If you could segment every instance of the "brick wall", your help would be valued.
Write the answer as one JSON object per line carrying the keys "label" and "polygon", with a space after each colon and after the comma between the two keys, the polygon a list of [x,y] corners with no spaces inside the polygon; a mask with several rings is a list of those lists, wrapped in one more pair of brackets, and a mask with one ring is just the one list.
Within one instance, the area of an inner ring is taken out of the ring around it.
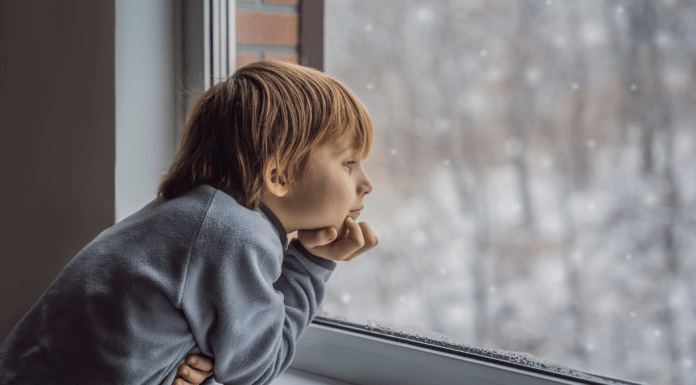
{"label": "brick wall", "polygon": [[285,60],[297,64],[299,60],[299,0],[237,0],[236,5],[236,65],[237,69],[247,64],[264,59],[269,59]]}

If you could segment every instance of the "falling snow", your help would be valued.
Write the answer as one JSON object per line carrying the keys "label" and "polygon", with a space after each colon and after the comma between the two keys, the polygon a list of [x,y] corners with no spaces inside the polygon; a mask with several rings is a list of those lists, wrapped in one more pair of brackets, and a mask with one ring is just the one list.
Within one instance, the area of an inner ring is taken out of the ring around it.
{"label": "falling snow", "polygon": [[[544,1],[540,3],[512,0],[500,6],[487,1],[364,0],[326,0],[325,71],[350,86],[372,114],[375,135],[371,153],[364,166],[375,188],[366,198],[361,220],[369,222],[381,244],[353,261],[340,264],[330,279],[324,306],[333,313],[346,315],[379,329],[389,322],[404,330],[428,330],[480,347],[527,351],[574,368],[650,384],[670,384],[672,371],[678,366],[683,385],[695,385],[694,364],[696,333],[696,259],[696,238],[692,230],[696,209],[696,117],[692,58],[696,56],[696,2],[666,0],[654,2],[653,30],[633,29],[642,16],[633,1]],[[665,274],[669,252],[678,257],[679,273],[671,277]],[[664,311],[671,311],[673,324],[668,326]],[[482,321],[488,334],[476,335]],[[632,51],[640,60],[630,63]]]}

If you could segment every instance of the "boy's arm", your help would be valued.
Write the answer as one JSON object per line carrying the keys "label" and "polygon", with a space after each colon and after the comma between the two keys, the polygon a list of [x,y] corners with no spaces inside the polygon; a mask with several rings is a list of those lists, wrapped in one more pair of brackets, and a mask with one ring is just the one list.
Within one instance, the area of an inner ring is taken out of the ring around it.
{"label": "boy's arm", "polygon": [[[276,290],[285,294],[285,301],[286,308],[290,304],[294,309],[302,308],[303,297],[310,296],[313,291],[311,284],[299,289],[306,294],[294,295],[288,293],[299,292],[292,286],[302,282],[307,283],[305,279],[307,275],[302,273],[307,269],[312,270],[318,269],[314,264],[325,267],[319,271],[319,275],[325,274],[325,269],[333,270],[335,263],[326,260],[350,260],[377,245],[378,239],[367,224],[363,222],[357,224],[348,216],[345,225],[347,231],[336,240],[336,231],[332,227],[318,230],[304,230],[299,232],[299,237],[290,243],[283,262],[283,272],[278,280],[273,284]],[[178,372],[181,378],[176,379],[172,385],[194,385],[202,383],[212,372],[212,362],[204,357],[192,355],[187,358],[186,365],[181,365]],[[316,312],[316,309],[309,313],[309,319],[300,319],[298,323],[307,326]],[[318,307],[321,302],[321,298],[313,298]],[[287,365],[282,366],[280,372],[286,369]],[[322,287],[322,282],[316,282]],[[299,312],[301,318],[303,313]],[[287,363],[291,361],[292,355]]]}
{"label": "boy's arm", "polygon": [[294,355],[296,342],[316,313],[324,296],[325,284],[335,266],[335,262],[317,258],[313,262],[307,251],[298,250],[299,241],[293,240],[284,253],[277,240],[258,236],[258,229],[236,229],[233,238],[228,230],[218,230],[219,224],[204,222],[198,238],[192,250],[186,280],[181,292],[181,307],[187,318],[196,342],[202,353],[215,358],[214,372],[216,381],[223,383],[268,383],[288,367]]}

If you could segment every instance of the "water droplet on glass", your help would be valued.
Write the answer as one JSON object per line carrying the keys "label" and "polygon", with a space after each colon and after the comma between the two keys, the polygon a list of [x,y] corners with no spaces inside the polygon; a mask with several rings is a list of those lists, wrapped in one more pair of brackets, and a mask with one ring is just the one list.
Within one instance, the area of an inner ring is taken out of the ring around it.
{"label": "water droplet on glass", "polygon": [[368,90],[372,90],[374,88],[373,83],[368,83],[366,87]]}
{"label": "water droplet on glass", "polygon": [[636,91],[637,90],[637,86],[636,84],[632,84],[630,87],[631,92],[632,91]]}
{"label": "water droplet on glass", "polygon": [[658,337],[661,335],[661,330],[659,329],[655,329],[654,334],[657,338]]}
{"label": "water droplet on glass", "polygon": [[481,56],[483,57],[487,56],[487,51],[485,50],[481,50],[480,53]]}
{"label": "water droplet on glass", "polygon": [[391,151],[391,155],[396,155],[397,151],[395,148],[392,148]]}
{"label": "water droplet on glass", "polygon": [[590,140],[587,142],[587,146],[590,148],[595,148],[596,146],[596,141],[594,140]]}
{"label": "water droplet on glass", "polygon": [[495,293],[497,290],[498,289],[494,286],[491,286],[489,289],[490,293]]}
{"label": "water droplet on glass", "polygon": [[445,268],[441,268],[440,270],[440,274],[443,275],[447,274],[446,273],[446,269]]}
{"label": "water droplet on glass", "polygon": [[402,303],[403,303],[407,300],[406,299],[404,296],[400,296],[402,297],[399,297],[399,301]]}
{"label": "water droplet on glass", "polygon": [[624,11],[624,7],[622,6],[618,6],[616,10],[619,13],[623,13]]}
{"label": "water droplet on glass", "polygon": [[579,88],[579,84],[577,83],[573,83],[572,88],[574,90],[578,90]]}
{"label": "water droplet on glass", "polygon": [[626,259],[627,260],[631,260],[633,258],[632,254],[628,253],[628,255],[627,253],[625,257]]}
{"label": "water droplet on glass", "polygon": [[373,27],[372,26],[371,24],[367,24],[365,27],[366,31],[371,31]]}
{"label": "water droplet on glass", "polygon": [[635,311],[631,311],[630,313],[630,317],[633,318],[635,318],[637,315]]}
{"label": "water droplet on glass", "polygon": [[551,0],[547,0],[546,3],[546,5],[550,5],[548,6],[552,5],[552,1]]}
{"label": "water droplet on glass", "polygon": [[692,359],[687,358],[683,360],[683,366],[688,368],[692,367],[694,363]]}
{"label": "water droplet on glass", "polygon": [[443,163],[444,166],[446,167],[450,165],[450,161],[448,160],[444,160]]}
{"label": "water droplet on glass", "polygon": [[342,302],[345,303],[349,303],[351,298],[350,294],[348,293],[344,293],[341,298]]}

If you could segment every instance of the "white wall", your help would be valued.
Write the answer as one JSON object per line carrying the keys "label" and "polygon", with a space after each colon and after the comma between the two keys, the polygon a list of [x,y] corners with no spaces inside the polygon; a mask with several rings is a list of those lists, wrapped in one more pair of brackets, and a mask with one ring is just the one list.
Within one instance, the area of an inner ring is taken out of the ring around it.
{"label": "white wall", "polygon": [[145,1],[135,0],[116,0],[115,55],[116,87],[116,129],[115,218],[117,222],[138,210],[155,198],[159,182],[167,170],[175,154],[176,142],[175,79],[176,75],[175,52],[174,15],[173,2],[168,0]]}

